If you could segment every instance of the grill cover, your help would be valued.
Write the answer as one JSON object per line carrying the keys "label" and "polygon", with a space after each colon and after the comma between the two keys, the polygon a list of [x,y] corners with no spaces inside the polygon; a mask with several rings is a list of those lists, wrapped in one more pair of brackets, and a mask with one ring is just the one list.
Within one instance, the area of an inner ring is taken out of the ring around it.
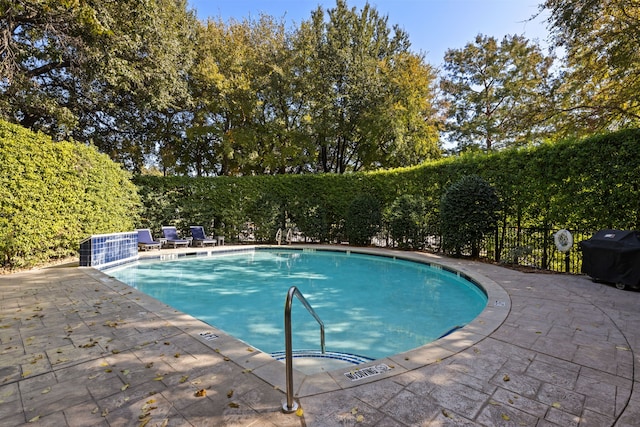
{"label": "grill cover", "polygon": [[583,254],[582,272],[597,280],[634,287],[640,286],[640,234],[635,231],[607,230],[600,230],[589,239],[579,243]]}

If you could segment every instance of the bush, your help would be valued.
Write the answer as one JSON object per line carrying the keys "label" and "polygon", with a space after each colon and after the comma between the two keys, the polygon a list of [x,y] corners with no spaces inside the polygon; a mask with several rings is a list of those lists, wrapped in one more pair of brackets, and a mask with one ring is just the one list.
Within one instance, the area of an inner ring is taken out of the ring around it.
{"label": "bush", "polygon": [[396,242],[401,249],[422,249],[424,246],[424,240],[427,214],[425,204],[423,200],[408,193],[397,198],[390,207],[386,215],[386,221],[391,238]]}
{"label": "bush", "polygon": [[443,241],[443,248],[448,251],[452,251],[459,256],[464,249],[471,249],[471,256],[479,256],[479,245],[485,234],[495,229],[499,218],[500,202],[494,188],[478,175],[469,175],[450,186],[442,198],[440,213],[441,221],[441,230]]}
{"label": "bush", "polygon": [[[273,235],[267,213],[252,208],[263,195],[268,193],[274,209],[279,205],[303,235],[315,241],[336,242],[348,234],[345,225],[350,204],[360,194],[374,195],[386,213],[397,198],[408,195],[422,201],[426,205],[428,225],[437,222],[442,197],[451,184],[468,175],[477,175],[493,185],[503,201],[502,226],[588,229],[595,230],[603,228],[640,229],[640,177],[637,166],[640,162],[640,129],[629,129],[580,140],[569,140],[542,144],[535,147],[502,151],[489,154],[475,153],[445,158],[414,167],[364,173],[344,174],[316,174],[234,177],[209,177],[205,178],[144,176],[135,178],[143,198],[144,216],[141,224],[158,231],[161,225],[173,224],[187,231],[189,225],[202,224],[233,241],[247,224],[267,224],[266,230]],[[404,240],[405,232],[397,230],[398,241]]]}
{"label": "bush", "polygon": [[135,187],[130,180],[130,176],[118,165],[92,147],[70,142],[55,142],[43,134],[32,132],[19,126],[0,121],[0,266],[11,269],[29,267],[54,259],[78,254],[80,241],[89,235],[133,230],[139,208],[139,201]]}
{"label": "bush", "polygon": [[372,238],[380,229],[382,217],[381,209],[379,201],[370,195],[364,194],[356,197],[351,203],[348,210],[345,223],[345,228],[347,233],[349,244],[359,246],[365,246],[370,244]]}

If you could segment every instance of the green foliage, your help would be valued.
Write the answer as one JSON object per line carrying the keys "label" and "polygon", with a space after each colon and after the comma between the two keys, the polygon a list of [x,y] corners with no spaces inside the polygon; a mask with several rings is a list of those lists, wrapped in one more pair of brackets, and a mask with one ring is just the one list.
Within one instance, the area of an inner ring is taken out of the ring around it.
{"label": "green foliage", "polygon": [[382,213],[379,201],[373,196],[369,194],[361,194],[352,200],[346,215],[346,219],[345,226],[349,243],[358,246],[365,246],[370,244],[372,238],[380,230],[382,219]]}
{"label": "green foliage", "polygon": [[392,203],[385,215],[385,221],[387,225],[390,236],[398,245],[402,249],[422,249],[424,246],[424,239],[428,223],[427,218],[427,207],[423,199],[411,194],[403,194]]}
{"label": "green foliage", "polygon": [[476,175],[467,175],[450,186],[446,191],[442,198],[440,210],[441,226],[444,250],[453,251],[456,255],[460,255],[464,249],[471,249],[471,256],[477,256],[479,252],[479,245],[485,234],[495,229],[499,217],[500,201],[494,188],[482,178]]}
{"label": "green foliage", "polygon": [[0,247],[1,265],[8,268],[27,267],[52,259],[77,254],[79,242],[90,235],[131,230],[137,220],[139,201],[135,188],[130,180],[130,176],[104,154],[100,154],[92,147],[70,142],[54,142],[47,136],[29,131],[21,127],[0,121]]}
{"label": "green foliage", "polygon": [[541,135],[549,132],[548,124],[541,125],[546,117],[545,105],[546,89],[550,82],[550,69],[553,59],[544,55],[540,47],[521,36],[507,36],[500,42],[492,37],[478,35],[473,43],[468,43],[464,49],[450,49],[446,52],[444,68],[447,73],[441,80],[448,118],[447,129],[451,140],[459,142],[458,151],[479,146],[488,151],[497,148],[520,146],[538,142]]}
{"label": "green foliage", "polygon": [[186,0],[61,1],[57,0],[18,1],[0,0],[0,68],[0,117],[33,130],[41,130],[57,140],[73,137],[78,141],[94,144],[103,152],[137,172],[142,168],[145,158],[158,142],[169,139],[165,130],[175,124],[176,108],[189,103],[186,77],[195,54],[193,42],[197,22],[194,15],[186,9]]}
{"label": "green foliage", "polygon": [[158,234],[161,225],[175,224],[187,233],[189,225],[201,224],[233,241],[246,234],[251,223],[261,232],[260,239],[272,240],[278,227],[283,227],[287,219],[308,239],[318,242],[338,242],[348,237],[347,216],[352,202],[361,194],[374,195],[385,213],[388,230],[398,245],[418,247],[413,241],[412,225],[421,222],[409,212],[419,213],[421,203],[426,207],[424,227],[433,227],[439,217],[441,199],[450,185],[469,175],[478,175],[493,186],[500,196],[502,203],[501,226],[563,228],[596,230],[602,228],[639,229],[640,222],[640,130],[627,130],[580,140],[569,140],[525,149],[501,151],[489,154],[473,153],[443,159],[415,167],[367,173],[198,178],[145,176],[136,178],[144,206],[142,225],[150,227]]}
{"label": "green foliage", "polygon": [[640,51],[637,46],[640,35],[640,6],[636,0],[545,0],[540,6],[549,12],[549,28],[556,44],[566,52],[565,71],[559,78],[554,91],[556,113],[566,128],[564,133],[576,135],[588,135],[598,131],[637,126],[640,119],[640,81],[637,77],[637,71],[640,65]]}

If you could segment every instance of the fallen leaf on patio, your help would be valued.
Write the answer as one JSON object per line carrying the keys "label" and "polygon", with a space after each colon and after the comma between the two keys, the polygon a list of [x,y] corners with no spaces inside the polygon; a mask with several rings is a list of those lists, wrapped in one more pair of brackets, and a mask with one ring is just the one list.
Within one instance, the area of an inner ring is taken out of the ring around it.
{"label": "fallen leaf on patio", "polygon": [[112,369],[108,368],[110,369],[105,369],[106,374],[107,373],[111,373],[112,371]]}
{"label": "fallen leaf on patio", "polygon": [[188,380],[188,376],[182,376],[180,380],[179,381],[180,383],[184,383]]}
{"label": "fallen leaf on patio", "polygon": [[113,349],[111,352],[113,353],[111,354],[119,354],[120,352],[121,351],[117,349]]}
{"label": "fallen leaf on patio", "polygon": [[33,418],[28,421],[30,423],[32,423],[38,421],[40,418],[40,416],[37,416]]}
{"label": "fallen leaf on patio", "polygon": [[252,369],[245,369],[241,372],[246,373],[251,373],[252,371]]}
{"label": "fallen leaf on patio", "polygon": [[130,370],[128,369],[123,370],[121,371],[124,376],[127,376],[130,372]]}
{"label": "fallen leaf on patio", "polygon": [[169,419],[164,419],[161,425],[159,426],[162,427],[166,427],[168,425]]}
{"label": "fallen leaf on patio", "polygon": [[510,381],[510,379],[509,375],[505,374],[503,378],[503,381],[506,382]]}
{"label": "fallen leaf on patio", "polygon": [[129,385],[128,383],[126,384],[121,387],[121,391],[125,391],[128,387],[129,389]]}
{"label": "fallen leaf on patio", "polygon": [[358,415],[356,418],[356,422],[359,423],[363,422],[364,420],[364,416],[362,415]]}
{"label": "fallen leaf on patio", "polygon": [[295,413],[298,417],[302,417],[304,413],[303,409],[300,406],[296,411]]}
{"label": "fallen leaf on patio", "polygon": [[203,397],[207,394],[205,389],[202,389],[197,391],[196,390],[195,395],[197,397]]}
{"label": "fallen leaf on patio", "polygon": [[103,362],[99,365],[103,367],[109,366],[110,365],[106,362]]}
{"label": "fallen leaf on patio", "polygon": [[91,413],[92,414],[96,414],[99,410],[99,408],[97,407],[93,409]]}
{"label": "fallen leaf on patio", "polygon": [[506,421],[510,421],[510,417],[506,414],[502,414],[502,419]]}
{"label": "fallen leaf on patio", "polygon": [[615,347],[617,348],[615,349],[626,351],[630,351],[630,349],[628,347],[619,345]]}
{"label": "fallen leaf on patio", "polygon": [[255,350],[253,348],[249,347],[247,349],[248,352],[254,352]]}
{"label": "fallen leaf on patio", "polygon": [[164,379],[163,375],[159,375],[153,379],[156,381],[160,381]]}
{"label": "fallen leaf on patio", "polygon": [[50,392],[51,391],[51,387],[49,387],[45,388],[45,389],[41,391],[41,394],[46,394]]}
{"label": "fallen leaf on patio", "polygon": [[180,357],[180,353],[175,353],[174,356],[174,358],[179,358]]}
{"label": "fallen leaf on patio", "polygon": [[149,416],[148,418],[147,418],[140,423],[139,427],[145,427],[151,419]]}
{"label": "fallen leaf on patio", "polygon": [[150,368],[153,367],[153,362],[150,362],[145,365],[146,368]]}
{"label": "fallen leaf on patio", "polygon": [[442,409],[442,413],[445,417],[449,418],[453,418],[451,414],[445,409]]}
{"label": "fallen leaf on patio", "polygon": [[552,402],[552,407],[556,408],[557,409],[563,408],[562,407],[562,405],[558,402],[554,402],[553,404]]}
{"label": "fallen leaf on patio", "polygon": [[170,342],[165,342],[162,344],[166,345],[170,345]]}
{"label": "fallen leaf on patio", "polygon": [[101,415],[102,417],[106,417],[107,416],[109,412],[107,408],[106,408],[102,411]]}
{"label": "fallen leaf on patio", "polygon": [[233,396],[234,392],[233,390],[229,390],[227,393],[227,397],[230,398]]}
{"label": "fallen leaf on patio", "polygon": [[491,401],[490,399],[489,404],[496,406],[500,406],[500,403],[496,401],[492,400]]}
{"label": "fallen leaf on patio", "polygon": [[227,405],[231,408],[239,408],[240,406],[239,404],[234,402],[231,402]]}
{"label": "fallen leaf on patio", "polygon": [[232,360],[228,357],[224,357],[223,360],[225,361],[229,361]]}
{"label": "fallen leaf on patio", "polygon": [[28,376],[31,375],[31,371],[24,371],[22,374],[22,376],[23,378]]}
{"label": "fallen leaf on patio", "polygon": [[359,408],[355,407],[351,409],[351,414],[353,415],[357,414],[358,410],[358,409]]}

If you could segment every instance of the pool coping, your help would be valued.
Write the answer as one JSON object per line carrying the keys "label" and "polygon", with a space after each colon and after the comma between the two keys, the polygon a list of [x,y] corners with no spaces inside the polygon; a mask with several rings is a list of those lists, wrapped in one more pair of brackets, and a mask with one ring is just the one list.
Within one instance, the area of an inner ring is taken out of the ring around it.
{"label": "pool coping", "polygon": [[[488,337],[505,321],[511,309],[511,300],[508,293],[494,281],[476,272],[457,264],[451,259],[428,253],[408,252],[384,248],[355,247],[339,245],[295,244],[286,246],[270,245],[225,246],[206,248],[183,248],[169,252],[159,251],[140,252],[139,259],[175,259],[188,256],[207,256],[261,249],[287,249],[347,252],[389,257],[440,266],[447,270],[459,273],[482,287],[488,296],[486,307],[473,321],[440,339],[408,351],[359,365],[347,370],[343,368],[309,375],[294,369],[294,394],[296,399],[350,388],[392,377],[436,363],[467,349]],[[216,352],[243,367],[247,373],[251,373],[279,390],[286,390],[285,365],[268,354],[253,348],[248,344],[208,324],[174,308],[117,280],[103,271],[89,267],[85,270],[93,278],[136,301],[139,305],[167,321],[203,343]],[[368,371],[377,373],[353,380],[346,376],[354,377],[353,372],[374,368]],[[119,289],[123,285],[127,289]]]}

